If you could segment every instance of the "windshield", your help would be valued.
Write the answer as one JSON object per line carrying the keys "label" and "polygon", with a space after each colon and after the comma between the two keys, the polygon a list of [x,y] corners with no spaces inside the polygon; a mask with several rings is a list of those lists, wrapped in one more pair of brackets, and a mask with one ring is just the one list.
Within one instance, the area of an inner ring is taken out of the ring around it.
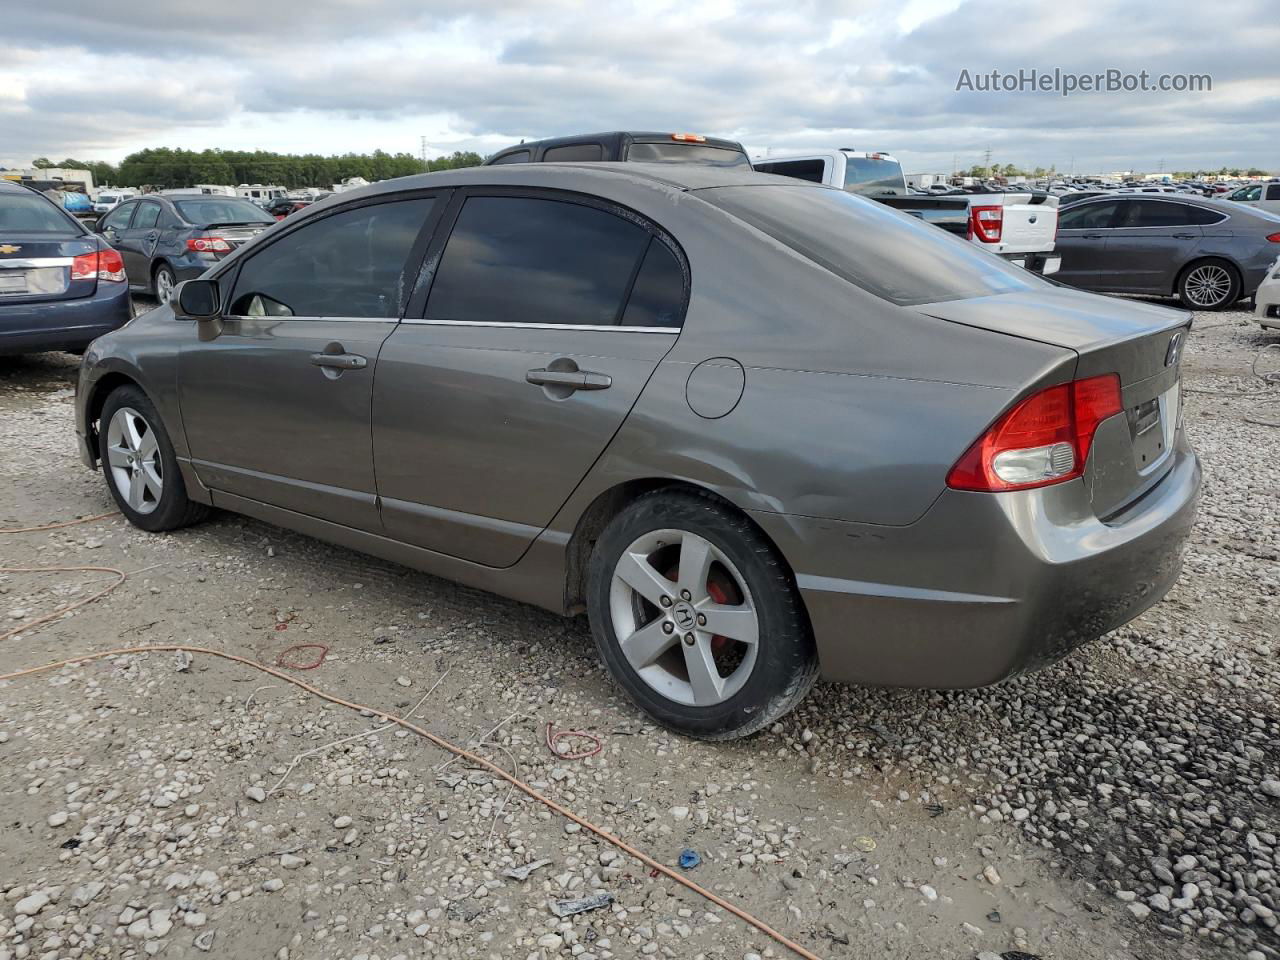
{"label": "windshield", "polygon": [[900,305],[963,299],[1048,287],[1046,281],[932,225],[884,205],[839,190],[800,186],[712,187],[696,194],[866,291]]}
{"label": "windshield", "polygon": [[6,192],[0,195],[0,238],[9,233],[37,233],[65,237],[76,237],[82,235],[82,231],[45,198],[26,194],[11,194]]}
{"label": "windshield", "polygon": [[274,223],[275,221],[258,206],[248,201],[235,198],[221,198],[209,196],[174,201],[174,205],[187,222],[198,224],[222,224],[248,222],[253,223]]}
{"label": "windshield", "polygon": [[905,193],[905,181],[900,163],[896,161],[866,157],[851,157],[846,155],[845,190],[864,195],[899,195]]}
{"label": "windshield", "polygon": [[633,143],[628,150],[627,160],[635,162],[676,163],[688,163],[728,168],[751,166],[745,153],[738,150],[703,144],[674,142]]}

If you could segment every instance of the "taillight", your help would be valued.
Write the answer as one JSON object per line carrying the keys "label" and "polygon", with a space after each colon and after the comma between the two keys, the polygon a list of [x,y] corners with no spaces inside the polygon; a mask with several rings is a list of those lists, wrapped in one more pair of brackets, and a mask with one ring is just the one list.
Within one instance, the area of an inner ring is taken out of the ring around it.
{"label": "taillight", "polygon": [[1275,243],[1280,243],[1280,231],[1267,236],[1266,239],[1268,242]]}
{"label": "taillight", "polygon": [[970,231],[972,236],[976,236],[979,241],[989,243],[999,243],[1002,235],[1003,205],[979,205],[970,208]]}
{"label": "taillight", "polygon": [[1123,411],[1119,377],[1113,373],[1050,387],[1029,396],[999,418],[964,454],[947,475],[947,485],[955,489],[992,492],[1037,488],[1074,479],[1083,473],[1097,427],[1104,420]]}
{"label": "taillight", "polygon": [[224,239],[217,237],[188,237],[186,243],[187,249],[193,252],[204,253],[226,253],[232,250],[231,245]]}
{"label": "taillight", "polygon": [[108,282],[125,282],[126,276],[122,256],[112,248],[76,256],[72,260],[71,280],[100,280]]}

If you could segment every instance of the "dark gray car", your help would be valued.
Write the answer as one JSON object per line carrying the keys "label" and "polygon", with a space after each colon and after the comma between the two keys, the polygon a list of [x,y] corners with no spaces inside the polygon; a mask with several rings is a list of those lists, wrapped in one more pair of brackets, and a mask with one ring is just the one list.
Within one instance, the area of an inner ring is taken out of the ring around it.
{"label": "dark gray car", "polygon": [[1060,212],[1056,249],[1063,259],[1055,280],[1085,289],[1111,293],[1177,295],[1187,307],[1214,311],[1253,295],[1280,251],[1280,217],[1257,209],[1207,198],[1113,194],[1081,201]]}
{"label": "dark gray car", "polygon": [[604,662],[633,699],[656,720],[697,737],[725,738],[755,731],[797,704],[817,676],[857,683],[942,687],[980,686],[1050,662],[1144,611],[1175,581],[1201,478],[1181,426],[1179,359],[1189,314],[1062,289],[881,204],[805,181],[692,166],[523,164],[454,171],[377,184],[298,212],[179,290],[176,299],[93,344],[82,365],[77,404],[81,454],[88,465],[102,464],[112,496],[135,525],[170,530],[219,506],[569,615],[587,611]]}

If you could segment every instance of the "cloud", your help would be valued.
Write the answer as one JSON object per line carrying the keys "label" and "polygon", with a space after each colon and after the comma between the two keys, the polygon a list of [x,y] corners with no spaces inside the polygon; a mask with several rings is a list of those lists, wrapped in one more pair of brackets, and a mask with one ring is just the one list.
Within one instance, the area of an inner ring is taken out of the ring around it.
{"label": "cloud", "polygon": [[[153,0],[92,7],[53,2],[41,15],[7,20],[0,61],[0,163],[26,163],[34,154],[119,157],[146,146],[252,145],[289,150],[415,149],[424,134],[435,152],[471,147],[486,152],[518,139],[616,128],[690,130],[739,138],[754,149],[833,144],[894,151],[914,171],[976,163],[988,146],[1001,162],[1096,169],[1271,164],[1280,135],[1275,51],[1280,39],[1266,0],[1222,0],[1210,16],[1190,0],[1081,1],[1067,13],[1056,1],[1030,0],[1012,9],[993,0],[913,0],[905,6],[872,0],[715,0],[589,5],[571,0],[311,0],[264,4],[227,0],[214,5]],[[1211,93],[1152,94],[981,93],[955,90],[959,72],[1021,69],[1091,73],[1108,70],[1212,74]]]}

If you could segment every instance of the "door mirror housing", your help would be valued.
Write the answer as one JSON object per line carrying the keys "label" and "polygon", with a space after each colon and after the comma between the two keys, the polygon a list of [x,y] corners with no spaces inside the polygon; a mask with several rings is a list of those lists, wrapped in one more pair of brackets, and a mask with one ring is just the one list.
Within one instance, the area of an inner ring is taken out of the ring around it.
{"label": "door mirror housing", "polygon": [[213,340],[221,333],[222,319],[219,286],[215,280],[198,278],[181,282],[174,292],[173,301],[176,305],[175,313],[178,318],[197,321],[198,335],[201,340]]}

